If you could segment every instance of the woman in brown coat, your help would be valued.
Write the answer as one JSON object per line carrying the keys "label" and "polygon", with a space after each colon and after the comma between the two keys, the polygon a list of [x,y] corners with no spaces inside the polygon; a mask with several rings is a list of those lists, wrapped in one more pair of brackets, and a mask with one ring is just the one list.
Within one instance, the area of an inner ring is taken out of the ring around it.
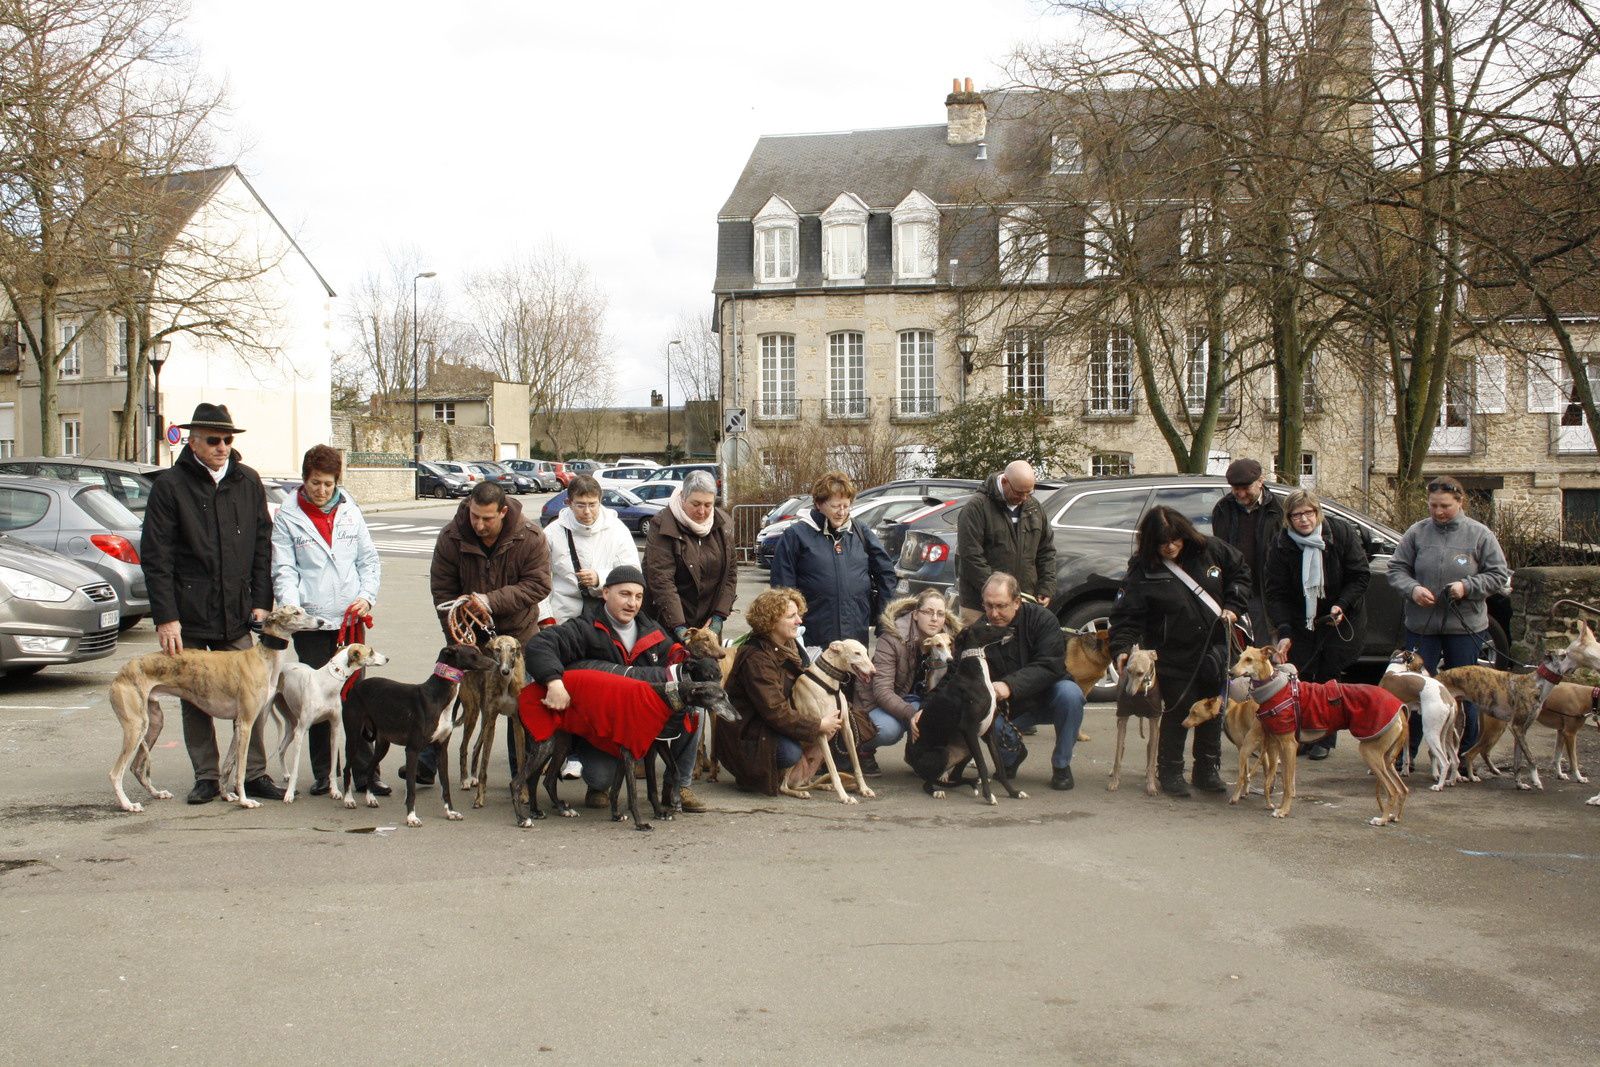
{"label": "woman in brown coat", "polygon": [[902,597],[890,603],[880,619],[873,659],[875,670],[870,687],[858,684],[852,713],[865,712],[875,737],[861,753],[864,773],[877,775],[876,749],[896,743],[906,733],[930,687],[922,645],[924,640],[941,632],[956,636],[962,628],[957,616],[948,610],[942,591],[931,587],[914,596]]}
{"label": "woman in brown coat", "polygon": [[[667,506],[653,519],[643,555],[646,586],[644,612],[682,643],[686,642],[688,627],[709,627],[720,637],[724,623],[732,611],[738,579],[730,516],[716,507],[716,483],[707,471],[692,471],[670,497]],[[683,783],[690,780],[696,759],[698,734],[685,731],[669,749]],[[680,792],[683,810],[690,812],[705,811],[704,805],[686,785]]]}
{"label": "woman in brown coat", "polygon": [[727,682],[727,692],[740,720],[735,724],[719,726],[714,736],[717,759],[732,772],[740,789],[776,796],[781,779],[788,769],[806,760],[801,772],[809,776],[821,759],[821,745],[842,727],[842,716],[835,711],[818,723],[795,709],[790,700],[794,683],[804,669],[803,655],[796,636],[806,608],[805,600],[796,590],[780,588],[762,592],[746,611],[752,633],[737,654]]}

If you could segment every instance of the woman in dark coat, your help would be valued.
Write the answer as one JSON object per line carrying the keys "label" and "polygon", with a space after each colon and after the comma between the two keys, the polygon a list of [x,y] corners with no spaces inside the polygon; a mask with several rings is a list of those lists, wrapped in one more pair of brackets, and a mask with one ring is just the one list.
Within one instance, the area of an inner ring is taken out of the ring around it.
{"label": "woman in dark coat", "polygon": [[897,580],[893,562],[871,530],[850,522],[850,507],[857,490],[846,474],[832,470],[820,477],[811,489],[815,507],[795,521],[784,533],[775,548],[771,572],[771,587],[798,589],[809,605],[804,618],[806,646],[821,648],[836,640],[853,639],[866,645],[873,622],[893,598]]}
{"label": "woman in dark coat", "polygon": [[725,688],[740,719],[734,724],[719,724],[713,736],[717,760],[732,773],[739,788],[774,796],[785,773],[799,762],[808,761],[801,772],[806,778],[821,760],[821,744],[840,729],[843,718],[835,711],[820,723],[796,710],[790,700],[795,681],[805,668],[805,654],[796,637],[807,604],[795,589],[771,589],[758,596],[745,613],[752,632],[737,654]]}
{"label": "woman in dark coat", "polygon": [[[1190,795],[1183,777],[1183,749],[1187,730],[1181,725],[1194,701],[1221,693],[1230,661],[1229,637],[1234,621],[1247,610],[1250,588],[1248,568],[1241,554],[1219,538],[1202,536],[1184,515],[1168,506],[1155,506],[1139,522],[1136,547],[1112,611],[1110,649],[1119,672],[1134,645],[1157,651],[1157,679],[1164,707],[1158,751],[1158,774],[1161,791],[1178,796]],[[1207,792],[1223,792],[1227,788],[1220,776],[1222,717],[1218,716],[1194,729],[1192,785]],[[1217,605],[1213,609],[1176,573],[1180,570]]]}
{"label": "woman in dark coat", "polygon": [[[1295,489],[1285,501],[1286,525],[1269,544],[1263,580],[1267,613],[1276,626],[1275,640],[1278,652],[1297,668],[1302,679],[1321,682],[1335,679],[1357,659],[1362,647],[1364,598],[1370,579],[1368,556],[1355,528],[1337,517],[1325,514],[1315,493]],[[1313,759],[1324,759],[1334,746],[1336,735],[1302,748]]]}
{"label": "woman in dark coat", "polygon": [[[690,627],[709,627],[720,637],[724,623],[733,610],[738,569],[730,516],[716,506],[716,483],[708,471],[693,471],[669,498],[667,507],[656,516],[646,540],[644,563],[646,586],[644,612],[684,644]],[[691,780],[699,735],[684,732],[670,749],[682,784]],[[685,812],[705,811],[704,805],[686,784],[680,793]]]}

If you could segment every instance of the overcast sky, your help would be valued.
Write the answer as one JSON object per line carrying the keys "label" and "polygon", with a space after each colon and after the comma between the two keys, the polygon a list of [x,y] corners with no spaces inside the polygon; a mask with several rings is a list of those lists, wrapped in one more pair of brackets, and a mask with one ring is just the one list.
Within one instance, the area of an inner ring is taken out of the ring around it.
{"label": "overcast sky", "polygon": [[230,87],[234,133],[248,145],[242,168],[338,293],[383,263],[386,247],[414,244],[444,286],[552,237],[588,263],[610,299],[608,325],[619,373],[615,403],[640,404],[665,383],[662,352],[678,313],[710,308],[716,217],[759,135],[942,122],[951,77],[971,76],[979,88],[997,84],[1005,57],[1018,41],[1057,35],[1058,20],[1042,14],[1041,0],[924,0],[920,3],[822,0],[808,4],[612,2],[281,0],[269,5],[226,0],[194,0],[189,32],[207,69]]}

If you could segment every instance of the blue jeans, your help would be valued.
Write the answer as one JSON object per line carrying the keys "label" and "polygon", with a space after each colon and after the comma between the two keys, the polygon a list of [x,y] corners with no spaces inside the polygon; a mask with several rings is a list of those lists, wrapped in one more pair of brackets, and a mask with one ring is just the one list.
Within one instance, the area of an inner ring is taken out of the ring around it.
{"label": "blue jeans", "polygon": [[704,724],[704,714],[699,714],[698,728],[692,733],[685,731],[675,740],[670,742],[668,747],[669,755],[676,767],[680,787],[685,787],[691,784],[701,736],[700,730]]}
{"label": "blue jeans", "polygon": [[[900,741],[907,731],[908,725],[888,712],[880,708],[873,708],[868,713],[869,719],[877,729],[877,733],[868,751],[875,751],[879,748],[893,745]],[[920,707],[920,700],[913,697],[906,697],[907,702],[915,708]]]}
{"label": "blue jeans", "polygon": [[1056,681],[1052,689],[1030,701],[1030,706],[1019,713],[1014,709],[1010,717],[1014,725],[1023,726],[1037,725],[1048,718],[1054,726],[1056,737],[1052,760],[1052,768],[1057,770],[1069,767],[1084,713],[1085,703],[1082,690],[1071,678]]}
{"label": "blue jeans", "polygon": [[784,770],[797,764],[803,755],[803,749],[800,744],[785,736],[777,736],[776,741],[776,761],[779,769]]}
{"label": "blue jeans", "polygon": [[[1482,646],[1490,640],[1488,630],[1475,634],[1418,634],[1407,630],[1405,636],[1405,647],[1418,653],[1429,673],[1437,673],[1441,665],[1446,668],[1477,664]],[[1464,753],[1476,743],[1479,733],[1479,712],[1474,703],[1462,700],[1466,723],[1458,751]],[[1411,716],[1410,753],[1414,762],[1422,740],[1420,715],[1414,712]]]}

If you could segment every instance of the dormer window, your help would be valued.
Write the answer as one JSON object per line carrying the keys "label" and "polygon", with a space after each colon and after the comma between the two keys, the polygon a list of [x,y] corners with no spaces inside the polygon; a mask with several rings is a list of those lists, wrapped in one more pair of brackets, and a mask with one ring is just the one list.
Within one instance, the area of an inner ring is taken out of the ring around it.
{"label": "dormer window", "polygon": [[764,285],[792,285],[797,278],[798,215],[784,199],[776,195],[771,197],[754,219],[756,281]]}
{"label": "dormer window", "polygon": [[895,276],[897,282],[929,282],[933,280],[937,262],[939,213],[937,208],[929,198],[914,189],[892,211]]}
{"label": "dormer window", "polygon": [[1044,282],[1049,278],[1048,241],[1036,212],[1032,208],[1019,207],[1011,209],[999,222],[998,246],[1001,278],[1008,282]]}
{"label": "dormer window", "polygon": [[1078,174],[1083,172],[1083,158],[1081,142],[1076,136],[1063,134],[1053,134],[1051,140],[1051,166],[1050,170],[1052,174]]}
{"label": "dormer window", "polygon": [[1085,278],[1097,278],[1116,275],[1115,225],[1112,207],[1106,203],[1090,205],[1085,214],[1084,235],[1084,255],[1083,270]]}
{"label": "dormer window", "polygon": [[866,242],[868,210],[864,202],[848,192],[841,194],[822,215],[824,281],[832,283],[860,283],[864,277],[866,257]]}

